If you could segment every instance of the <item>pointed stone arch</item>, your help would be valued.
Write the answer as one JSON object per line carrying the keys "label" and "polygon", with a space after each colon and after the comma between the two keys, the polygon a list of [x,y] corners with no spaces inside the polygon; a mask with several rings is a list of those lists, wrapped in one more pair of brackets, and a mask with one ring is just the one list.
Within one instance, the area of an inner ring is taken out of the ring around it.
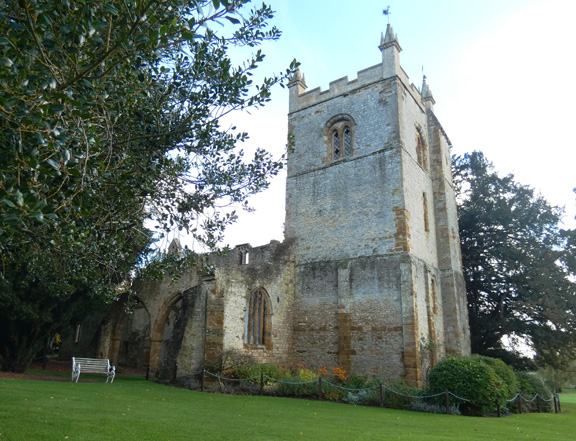
{"label": "pointed stone arch", "polygon": [[165,300],[160,309],[152,328],[150,335],[150,347],[149,364],[152,369],[156,371],[159,369],[161,361],[161,350],[164,337],[164,332],[167,320],[170,314],[178,303],[182,301],[183,297],[182,293],[178,292],[169,298]]}
{"label": "pointed stone arch", "polygon": [[256,349],[261,349],[272,350],[272,303],[269,295],[265,288],[259,287],[251,292],[247,298],[247,304],[245,316],[245,321],[244,344],[245,348]]}
{"label": "pointed stone arch", "polygon": [[[123,301],[119,303],[113,314],[111,322],[112,326],[110,330],[109,344],[106,356],[115,364],[122,364],[120,358],[120,354],[122,342],[127,342],[131,333],[125,327],[131,323],[127,321],[126,304],[129,301],[127,297]],[[136,361],[134,368],[142,364],[146,365],[148,363],[149,349],[149,333],[151,318],[150,312],[148,307],[138,296],[134,296],[131,300],[137,302],[137,306],[144,312],[146,320],[146,325],[144,328],[144,336],[143,346],[140,351],[144,357]]]}
{"label": "pointed stone arch", "polygon": [[416,151],[417,161],[420,166],[427,172],[429,168],[428,149],[423,129],[417,123],[416,128]]}
{"label": "pointed stone arch", "polygon": [[323,132],[325,141],[326,139],[327,156],[331,162],[354,155],[354,134],[356,123],[352,116],[347,114],[337,114],[329,119],[326,123]]}

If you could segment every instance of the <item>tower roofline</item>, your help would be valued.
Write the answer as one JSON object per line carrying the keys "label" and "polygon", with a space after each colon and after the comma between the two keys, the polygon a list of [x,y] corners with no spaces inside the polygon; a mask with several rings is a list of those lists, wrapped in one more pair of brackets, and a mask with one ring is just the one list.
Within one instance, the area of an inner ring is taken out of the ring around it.
{"label": "tower roofline", "polygon": [[382,33],[380,46],[379,47],[382,52],[389,47],[395,46],[399,53],[402,49],[399,43],[397,36],[394,32],[392,27],[389,23],[386,30],[386,34]]}

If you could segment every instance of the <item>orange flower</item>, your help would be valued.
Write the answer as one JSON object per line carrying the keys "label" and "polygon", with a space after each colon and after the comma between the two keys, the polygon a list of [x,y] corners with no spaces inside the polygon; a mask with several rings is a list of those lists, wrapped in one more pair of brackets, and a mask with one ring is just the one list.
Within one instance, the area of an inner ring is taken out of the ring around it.
{"label": "orange flower", "polygon": [[349,376],[348,372],[343,368],[343,367],[339,366],[337,367],[332,369],[332,373],[335,378],[341,381],[345,381],[348,380]]}

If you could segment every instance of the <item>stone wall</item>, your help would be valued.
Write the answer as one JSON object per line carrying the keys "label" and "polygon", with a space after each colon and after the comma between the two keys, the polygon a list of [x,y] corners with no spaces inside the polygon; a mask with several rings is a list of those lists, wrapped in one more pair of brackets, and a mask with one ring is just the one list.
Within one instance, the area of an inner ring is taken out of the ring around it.
{"label": "stone wall", "polygon": [[[270,244],[260,247],[240,246],[231,251],[229,255],[219,259],[213,259],[215,265],[216,291],[222,294],[223,301],[222,330],[222,348],[241,350],[245,351],[261,362],[270,362],[285,366],[290,365],[292,348],[292,309],[294,294],[294,269],[290,245],[274,241]],[[258,289],[264,289],[269,299],[271,326],[271,340],[266,346],[256,347],[245,344],[246,320],[246,313],[249,297]],[[239,264],[240,259],[235,259],[235,255],[245,255],[249,259],[243,264]]]}

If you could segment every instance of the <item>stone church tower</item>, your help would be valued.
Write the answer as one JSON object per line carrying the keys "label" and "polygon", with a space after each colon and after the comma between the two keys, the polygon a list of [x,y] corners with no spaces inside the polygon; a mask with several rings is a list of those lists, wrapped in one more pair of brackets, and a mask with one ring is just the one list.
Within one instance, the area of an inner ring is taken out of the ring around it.
{"label": "stone church tower", "polygon": [[421,91],[411,84],[399,63],[400,44],[389,24],[381,41],[382,63],[359,72],[357,80],[349,81],[347,77],[331,82],[328,90],[314,89],[306,92],[306,83],[298,71],[289,84],[289,132],[293,138],[293,147],[289,153],[286,198],[286,239],[293,242],[295,261],[295,302],[294,355],[312,365],[340,365],[357,373],[404,377],[409,384],[421,385],[424,362],[434,363],[434,358],[444,354],[470,354],[465,288],[462,272],[455,197],[451,177],[450,141],[433,113],[434,99],[424,79]]}
{"label": "stone church tower", "polygon": [[[224,254],[204,256],[211,266],[191,269],[177,280],[141,280],[134,283],[133,313],[128,315],[119,301],[99,325],[93,351],[77,340],[69,349],[70,356],[100,356],[120,365],[150,368],[160,378],[188,377],[201,371],[208,361],[228,350],[245,352],[257,361],[274,363],[286,367],[302,362],[312,368],[341,366],[354,373],[372,375],[388,381],[403,377],[412,386],[420,386],[428,368],[445,354],[470,355],[470,347],[465,288],[462,272],[455,198],[451,175],[450,141],[433,113],[434,99],[425,81],[420,90],[410,83],[399,63],[400,45],[390,25],[381,41],[382,63],[359,72],[356,80],[344,78],[331,82],[328,90],[309,90],[298,71],[290,81],[288,127],[293,143],[288,158],[285,240],[258,247],[242,244]],[[180,252],[175,243],[170,252]]]}

